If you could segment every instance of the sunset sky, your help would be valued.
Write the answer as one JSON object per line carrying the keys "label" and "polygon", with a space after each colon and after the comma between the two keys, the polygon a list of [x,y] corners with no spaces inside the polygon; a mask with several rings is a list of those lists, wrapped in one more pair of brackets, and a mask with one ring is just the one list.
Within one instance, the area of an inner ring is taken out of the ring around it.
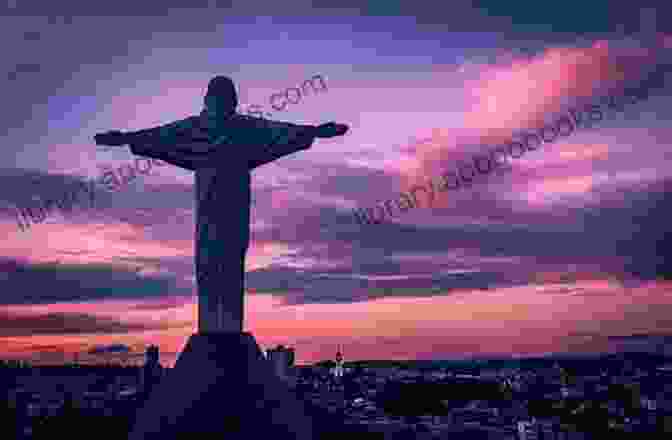
{"label": "sunset sky", "polygon": [[[97,191],[94,209],[87,205],[67,215],[54,211],[45,222],[20,231],[12,206],[34,206],[33,196],[45,197],[71,188],[73,179],[97,179],[103,166],[117,167],[134,159],[128,148],[103,150],[92,142],[96,132],[147,128],[199,113],[208,79],[219,74],[234,78],[242,106],[261,104],[277,120],[306,124],[334,121],[351,125],[345,137],[316,141],[312,148],[253,171],[252,241],[247,261],[245,326],[265,349],[280,343],[294,347],[298,364],[333,358],[340,343],[346,359],[429,359],[595,352],[654,347],[672,330],[672,279],[670,263],[672,156],[669,151],[672,77],[646,100],[606,114],[606,119],[513,160],[507,171],[482,177],[469,188],[442,193],[429,208],[426,203],[380,225],[356,224],[351,210],[371,206],[438,176],[457,160],[510,139],[512,134],[556,119],[572,106],[598,101],[636,83],[658,63],[672,62],[672,31],[664,18],[672,13],[598,1],[573,6],[568,2],[519,7],[493,1],[418,2],[358,2],[290,1],[274,7],[258,1],[190,2],[190,9],[168,0],[159,8],[140,2],[39,4],[35,2],[10,2],[0,15],[3,56],[3,152],[0,177],[0,357],[54,363],[73,360],[104,361],[105,355],[85,355],[90,350],[120,343],[130,348],[129,360],[140,361],[148,344],[159,344],[163,365],[171,365],[196,326],[193,174],[172,166],[155,167],[117,192]],[[305,97],[280,113],[270,108],[269,97],[321,73],[329,91]]]}

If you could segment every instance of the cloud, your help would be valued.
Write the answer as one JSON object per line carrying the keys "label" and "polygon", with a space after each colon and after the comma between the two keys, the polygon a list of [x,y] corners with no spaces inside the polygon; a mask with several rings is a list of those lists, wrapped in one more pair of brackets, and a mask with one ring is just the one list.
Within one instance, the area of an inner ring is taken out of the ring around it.
{"label": "cloud", "polygon": [[589,207],[584,212],[581,220],[587,229],[597,231],[600,226],[604,227],[605,219],[609,219],[608,229],[603,231],[602,235],[604,248],[610,250],[616,255],[624,259],[624,272],[642,280],[672,280],[672,227],[669,220],[672,209],[672,179],[666,179],[650,184],[642,185],[608,198],[603,196],[601,203]]}
{"label": "cloud", "polygon": [[[533,56],[514,56],[512,60],[505,60],[493,65],[482,65],[463,73],[464,78],[457,82],[464,85],[466,110],[459,128],[436,129],[432,141],[417,149],[418,164],[405,170],[407,187],[425,180],[424,175],[439,175],[442,170],[452,168],[458,160],[470,159],[470,153],[480,153],[491,147],[506,144],[515,133],[542,127],[546,123],[554,120],[571,105],[590,103],[588,98],[610,89],[615,93],[626,83],[639,80],[645,67],[656,61],[654,52],[646,49],[624,49],[609,41],[595,41],[588,47],[550,47]],[[520,161],[513,160],[514,167],[520,169]]]}
{"label": "cloud", "polygon": [[0,304],[9,305],[58,303],[108,299],[161,297],[180,296],[187,296],[191,294],[191,288],[178,286],[179,280],[173,275],[141,275],[136,272],[101,264],[90,264],[84,265],[52,263],[33,263],[5,257],[0,259],[0,285],[4,293],[0,298]]}
{"label": "cloud", "polygon": [[[554,32],[563,37],[610,31],[614,30],[614,23],[623,23],[624,29],[633,32],[640,28],[639,5],[618,5],[606,0],[596,0],[590,3],[572,4],[572,2],[534,6],[528,4],[517,6],[513,4],[503,5],[496,0],[480,0],[476,2],[455,0],[449,4],[426,2],[412,4],[397,2],[363,4],[355,0],[290,0],[281,6],[273,3],[264,4],[265,12],[271,15],[287,16],[352,15],[375,17],[409,16],[415,18],[419,25],[435,24],[462,31],[482,32],[507,30],[511,32],[544,35]],[[61,18],[62,22],[69,24],[78,22],[77,17],[109,16],[123,18],[141,17],[145,20],[161,17],[168,18],[149,5],[139,4],[131,10],[124,2],[101,4],[99,8],[85,1],[71,1],[59,8],[48,3],[36,8],[29,2],[18,2],[14,8],[7,8],[4,12],[9,15],[29,16],[42,15]],[[242,14],[253,15],[259,13],[259,3],[240,0],[201,2],[200,6],[190,6],[175,0],[169,0],[164,3],[166,10],[175,11],[175,20],[185,14],[203,19],[216,12],[234,16]],[[665,8],[662,4],[656,8],[664,18]]]}
{"label": "cloud", "polygon": [[[428,296],[463,290],[476,290],[531,283],[541,267],[547,273],[559,273],[570,263],[589,269],[598,263],[606,271],[616,270],[622,258],[631,258],[641,270],[656,262],[644,245],[627,236],[639,233],[624,220],[634,215],[625,208],[612,218],[609,198],[592,200],[587,213],[573,205],[566,210],[513,202],[520,184],[536,191],[539,197],[559,193],[599,192],[583,169],[573,169],[570,177],[561,169],[571,158],[557,162],[558,174],[535,176],[540,171],[517,166],[522,176],[513,178],[510,187],[477,186],[459,193],[450,193],[445,204],[407,214],[408,224],[380,225],[365,229],[354,223],[347,203],[380,194],[385,199],[402,189],[396,169],[371,173],[369,169],[336,164],[309,164],[289,160],[283,163],[290,171],[300,171],[305,180],[294,182],[287,193],[264,187],[257,192],[259,210],[265,215],[253,232],[255,251],[268,246],[274,254],[264,256],[275,264],[247,274],[250,290],[284,295],[290,303],[351,302],[381,297]],[[564,97],[591,93],[595,84],[601,85],[621,78],[612,44],[601,42],[582,47],[558,47],[494,62],[464,73],[463,78],[472,79],[476,70],[480,79],[470,82],[474,107],[465,115],[463,135],[488,140],[500,135],[500,129],[522,128],[559,107]],[[105,216],[95,233],[81,235],[112,250],[110,259],[124,262],[135,258],[115,256],[118,248],[149,254],[176,237],[184,237],[175,247],[180,252],[191,245],[194,230],[174,223],[193,223],[193,185],[149,184],[143,178],[142,186],[129,185],[117,194],[100,194],[99,208],[76,219],[92,225]],[[161,300],[137,308],[172,308],[174,295],[192,294],[175,286],[178,275],[146,276],[110,266],[49,265],[4,261],[3,303],[23,304],[120,298],[151,297]],[[495,3],[481,2],[481,9],[472,8],[466,2],[444,6],[396,5],[373,7],[346,1],[340,4],[341,11],[368,14],[409,12],[424,30],[439,24],[448,32],[458,30],[495,32],[504,29],[507,36],[538,33],[540,47],[557,37],[533,27],[534,18],[542,17],[560,27],[577,33],[590,28],[588,16],[607,22],[606,14],[593,4],[577,21],[568,5],[556,5],[552,14],[544,7],[516,11],[515,18],[508,17]],[[0,199],[23,204],[38,188],[28,183],[35,175],[41,179],[39,192],[63,187],[72,178],[26,170],[23,175],[1,175]],[[605,158],[609,148],[600,147],[597,153],[578,143],[562,151],[575,151],[586,168]],[[437,135],[435,151],[416,149],[426,159],[452,160],[451,141]],[[180,19],[180,23],[165,21],[163,31],[186,39],[183,33],[174,32],[175,26],[188,32],[202,32],[204,21]],[[127,22],[122,54],[127,42],[143,35],[151,18]],[[89,65],[109,58],[119,43],[106,41],[96,55],[86,54]],[[171,264],[185,277],[192,274],[190,254]],[[131,231],[120,228],[120,241],[107,240],[119,221],[135,228]],[[67,28],[75,36],[80,22],[95,26],[102,23],[88,16]],[[645,243],[653,244],[657,231],[653,229],[639,232]],[[216,21],[211,11],[194,9],[187,13]],[[76,150],[58,151],[62,161],[81,153]],[[45,81],[59,82],[60,76],[44,71]],[[77,12],[81,15],[98,12],[85,5]],[[622,246],[618,255],[610,254],[616,241]],[[635,196],[627,193],[619,203],[626,203]],[[198,47],[199,42],[185,40],[185,46]],[[157,12],[143,6],[140,14]],[[48,29],[44,29],[43,42],[49,41]],[[509,40],[501,43],[513,47],[518,43]],[[165,257],[156,259],[165,270]],[[81,251],[82,260],[94,252]],[[633,55],[628,61],[645,59]],[[8,95],[8,102],[21,102]]]}
{"label": "cloud", "polygon": [[[286,305],[330,303],[348,303],[361,302],[384,297],[403,297],[407,296],[422,297],[442,295],[454,290],[486,288],[497,283],[504,285],[507,281],[501,274],[491,273],[476,273],[463,277],[448,274],[402,275],[398,271],[388,272],[394,266],[391,262],[389,265],[381,264],[379,270],[362,267],[361,272],[356,273],[340,270],[302,270],[298,272],[290,268],[272,267],[247,273],[249,293],[271,293],[283,297]],[[391,280],[378,280],[385,277],[391,277]]]}
{"label": "cloud", "polygon": [[649,341],[653,340],[668,343],[672,343],[672,335],[657,334],[633,334],[629,335],[618,335],[608,336],[607,339],[611,341],[631,341],[635,342],[644,341]]}
{"label": "cloud", "polygon": [[641,334],[621,335],[615,335],[606,337],[607,341],[612,348],[618,351],[643,351],[669,354],[672,353],[672,335],[664,334],[640,333]]}
{"label": "cloud", "polygon": [[[72,224],[87,224],[124,222],[132,226],[151,227],[159,230],[169,225],[193,223],[193,188],[191,184],[173,183],[156,184],[151,177],[139,175],[136,179],[116,191],[112,191],[103,184],[95,183],[91,194],[91,183],[100,178],[99,173],[89,177],[42,172],[44,171],[13,168],[0,169],[0,215],[16,225],[17,223],[16,211],[11,207],[26,208],[37,208],[44,205],[40,201],[52,200],[56,201],[69,200],[68,195],[74,194],[73,209],[62,210],[54,206],[48,210],[48,218],[63,217],[62,221]],[[130,155],[126,162],[132,163],[134,156]],[[35,224],[33,228],[40,228],[43,224]],[[17,225],[16,234],[22,234]],[[30,228],[24,235],[30,234]]]}
{"label": "cloud", "polygon": [[[67,193],[74,193],[75,199],[72,205],[75,210],[88,210],[92,205],[92,198],[94,205],[97,198],[102,195],[97,187],[92,196],[88,191],[89,187],[87,179],[79,176],[46,173],[41,171],[15,168],[1,168],[0,173],[0,213],[15,221],[16,217],[13,211],[7,208],[14,206],[21,208],[28,207],[40,207],[39,201],[35,197],[45,200],[63,200]],[[49,211],[58,210],[53,208]]]}
{"label": "cloud", "polygon": [[148,310],[157,311],[169,309],[173,309],[184,305],[193,303],[194,299],[193,297],[172,297],[162,298],[157,300],[147,301],[132,307],[133,310]]}
{"label": "cloud", "polygon": [[[575,206],[563,206],[563,210],[511,209],[511,204],[500,199],[493,193],[464,206],[463,218],[453,224],[425,226],[422,221],[414,225],[391,223],[367,226],[359,226],[340,208],[321,208],[318,217],[301,217],[301,234],[297,236],[294,217],[283,217],[271,227],[256,231],[255,242],[262,247],[266,244],[290,250],[285,256],[276,256],[272,265],[247,273],[247,285],[251,292],[270,292],[286,298],[289,303],[356,302],[380,297],[433,296],[461,290],[487,289],[558,281],[560,275],[568,288],[554,292],[576,295],[609,295],[608,291],[590,292],[572,288],[573,284],[581,280],[642,278],[654,279],[657,274],[664,274],[667,262],[664,244],[670,234],[666,213],[668,185],[664,180],[639,184],[625,183],[595,190],[595,198]],[[441,216],[444,212],[436,208],[425,216]],[[445,217],[455,221],[456,213],[445,210]]]}
{"label": "cloud", "polygon": [[37,314],[12,312],[0,310],[0,320],[3,324],[0,328],[0,338],[9,337],[27,337],[47,335],[123,334],[148,330],[158,330],[171,327],[165,323],[132,323],[120,321],[112,318],[98,316],[82,313],[41,313]]}

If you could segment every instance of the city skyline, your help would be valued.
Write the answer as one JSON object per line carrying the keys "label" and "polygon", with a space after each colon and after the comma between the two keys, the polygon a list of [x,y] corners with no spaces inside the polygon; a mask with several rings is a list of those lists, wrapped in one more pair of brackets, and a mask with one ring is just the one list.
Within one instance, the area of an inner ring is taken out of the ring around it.
{"label": "city skyline", "polygon": [[[123,344],[133,355],[152,343],[160,346],[162,363],[170,367],[197,325],[193,262],[193,174],[165,165],[131,181],[122,191],[96,193],[95,207],[62,215],[56,211],[37,227],[18,232],[13,206],[27,206],[32,197],[65,191],[74,178],[95,178],[101,165],[116,168],[135,159],[128,150],[99,151],[91,140],[94,133],[113,127],[132,131],[200,113],[206,81],[216,73],[233,77],[242,103],[267,103],[270,95],[295,87],[318,72],[326,77],[330,92],[316,94],[273,114],[272,119],[309,125],[335,119],[352,126],[345,138],[324,141],[299,156],[286,158],[253,172],[252,243],[248,254],[245,326],[265,349],[281,344],[295,348],[299,366],[332,358],[341,344],[346,359],[448,359],[472,356],[612,352],[632,344],[654,351],[662,335],[672,334],[668,212],[671,177],[669,148],[670,82],[646,99],[605,115],[603,120],[517,158],[505,174],[494,173],[468,187],[435,195],[431,209],[420,193],[420,207],[372,228],[355,223],[351,210],[371,206],[439,174],[450,165],[478,153],[481,145],[499,145],[522,127],[540,126],[568,107],[589,103],[633,85],[655,65],[670,60],[672,33],[661,20],[640,31],[636,11],[615,5],[609,20],[621,19],[632,35],[610,33],[598,10],[584,12],[585,18],[512,9],[512,16],[550,20],[568,32],[546,32],[469,4],[362,11],[345,3],[341,9],[320,10],[289,7],[274,17],[255,15],[243,5],[230,15],[225,9],[183,8],[167,17],[148,10],[135,17],[63,9],[67,23],[15,9],[15,17],[0,17],[7,40],[20,47],[9,56],[3,92],[13,107],[2,123],[6,139],[0,184],[0,321],[0,359],[70,360],[95,348]],[[97,34],[97,48],[62,51],[92,33]],[[14,52],[40,62],[23,71],[27,61]]]}

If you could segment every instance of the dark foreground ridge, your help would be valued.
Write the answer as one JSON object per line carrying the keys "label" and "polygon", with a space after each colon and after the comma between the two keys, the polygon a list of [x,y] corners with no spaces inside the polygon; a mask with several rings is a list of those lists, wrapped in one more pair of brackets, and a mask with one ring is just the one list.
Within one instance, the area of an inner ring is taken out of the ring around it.
{"label": "dark foreground ridge", "polygon": [[333,431],[335,427],[315,409],[309,410],[273,372],[269,363],[265,361],[253,336],[249,333],[200,333],[192,336],[174,366],[138,413],[135,426],[129,440],[176,439],[252,439],[256,438],[291,439],[314,439],[322,437],[318,431]]}

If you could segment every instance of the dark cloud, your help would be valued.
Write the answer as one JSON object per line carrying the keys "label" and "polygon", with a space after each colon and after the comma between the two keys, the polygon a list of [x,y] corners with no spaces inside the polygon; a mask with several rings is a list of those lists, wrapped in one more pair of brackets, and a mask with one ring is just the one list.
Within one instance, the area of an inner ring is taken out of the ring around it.
{"label": "dark cloud", "polygon": [[[193,230],[187,226],[193,223],[193,186],[185,184],[157,184],[141,180],[146,177],[140,176],[125,186],[116,191],[110,191],[107,186],[97,183],[98,175],[87,177],[48,173],[38,170],[5,168],[0,170],[0,215],[13,222],[17,222],[15,207],[23,209],[30,208],[35,211],[47,200],[62,201],[73,200],[68,198],[68,194],[74,194],[74,202],[65,211],[52,205],[47,215],[50,219],[58,214],[63,216],[65,221],[71,223],[84,223],[99,222],[102,217],[108,222],[124,222],[137,227],[165,226],[167,224],[178,224],[186,226],[183,231],[190,234]],[[30,233],[30,229],[24,232],[20,230],[17,223],[17,233]],[[39,227],[38,223],[31,227]]]}
{"label": "dark cloud", "polygon": [[88,181],[85,177],[46,173],[42,171],[16,168],[1,168],[0,173],[0,206],[4,209],[0,210],[3,215],[15,220],[15,213],[7,207],[15,206],[22,208],[39,206],[38,202],[32,198],[37,196],[44,200],[62,200],[66,193],[75,192],[77,203],[73,204],[75,209],[90,209],[92,197],[94,205],[101,194],[101,191],[94,191],[93,197],[85,190],[88,189]]}
{"label": "dark cloud", "polygon": [[672,353],[672,335],[668,334],[655,334],[641,333],[643,334],[620,335],[608,336],[606,339],[609,344],[618,351],[639,351],[654,352],[668,355]]}
{"label": "dark cloud", "polygon": [[23,37],[24,40],[29,41],[39,41],[41,38],[41,33],[38,31],[25,31]]}
{"label": "dark cloud", "polygon": [[672,343],[672,335],[650,334],[643,334],[619,335],[608,336],[607,339],[611,341],[652,341],[650,340],[668,343]]}
{"label": "dark cloud", "polygon": [[142,298],[164,298],[170,295],[188,296],[192,290],[186,287],[178,287],[176,276],[141,276],[137,272],[127,271],[102,265],[89,264],[85,265],[72,265],[56,263],[32,264],[8,258],[0,258],[0,274],[3,278],[0,282],[3,294],[0,298],[0,304],[8,305],[15,304],[46,304],[51,303],[84,301],[100,299]]}
{"label": "dark cloud", "polygon": [[7,75],[7,79],[12,81],[26,74],[39,73],[41,70],[41,66],[38,64],[17,64]]}
{"label": "dark cloud", "polygon": [[[670,232],[668,209],[669,182],[661,181],[651,185],[621,186],[594,190],[596,202],[587,202],[579,206],[565,206],[560,216],[555,210],[516,209],[499,199],[496,192],[481,191],[476,187],[467,190],[479,192],[475,202],[469,205],[469,194],[465,194],[464,222],[453,225],[439,226],[406,225],[389,222],[378,225],[358,225],[347,210],[321,206],[318,216],[283,217],[271,227],[255,232],[255,240],[283,242],[289,247],[301,249],[293,258],[314,261],[315,267],[298,271],[290,267],[276,266],[248,273],[248,287],[255,290],[286,295],[289,302],[343,302],[362,301],[383,296],[436,295],[458,289],[485,289],[538,283],[538,271],[573,273],[562,281],[567,287],[550,293],[580,295],[610,295],[606,292],[595,292],[573,288],[572,283],[585,279],[594,279],[596,273],[615,276],[627,280],[631,278],[650,279],[669,277],[671,257],[666,257],[669,250]],[[470,251],[474,256],[451,260],[439,257],[457,249]],[[392,281],[374,281],[369,278],[425,272],[423,277],[412,276]],[[480,213],[489,210],[500,222],[479,224],[468,219],[483,220]],[[434,209],[429,215],[453,219],[456,211]],[[460,275],[440,275],[447,270],[467,270],[476,268],[477,272]],[[327,194],[336,193],[338,184],[332,181],[326,188]],[[301,236],[296,233],[299,220],[301,224]],[[416,256],[422,263],[410,264]],[[436,259],[422,258],[430,255],[437,255]]]}
{"label": "dark cloud", "polygon": [[143,323],[125,323],[111,318],[99,317],[82,313],[52,313],[34,314],[0,311],[0,320],[3,324],[0,328],[0,337],[26,337],[40,335],[69,335],[92,334],[123,334],[147,330],[157,330],[169,328],[170,324],[165,324],[153,322]]}
{"label": "dark cloud", "polygon": [[[573,1],[551,4],[505,3],[494,0],[480,0],[473,3],[475,6],[481,8],[484,13],[490,16],[497,16],[509,19],[512,26],[518,32],[545,34],[552,32],[561,36],[569,34],[573,37],[588,34],[607,33],[619,29],[625,34],[630,34],[650,30],[641,28],[640,19],[640,9],[644,4],[630,5],[623,3],[616,3],[606,0],[599,0],[588,3],[584,2]],[[658,15],[669,9],[660,2],[651,6],[658,10]],[[654,15],[655,24],[662,28],[666,23]]]}
{"label": "dark cloud", "polygon": [[444,295],[459,290],[487,289],[527,284],[531,279],[520,274],[483,270],[471,272],[448,272],[436,266],[427,268],[419,273],[407,274],[400,263],[385,258],[381,251],[381,259],[377,261],[365,261],[352,266],[306,269],[298,270],[279,266],[273,266],[249,272],[246,276],[246,284],[250,292],[271,293],[283,296],[289,305],[309,303],[351,303],[386,297],[424,297]]}
{"label": "dark cloud", "polygon": [[170,297],[164,299],[148,301],[144,302],[141,304],[132,307],[133,309],[138,310],[164,310],[179,307],[185,304],[193,303],[194,298],[190,297]]}
{"label": "dark cloud", "polygon": [[[602,244],[604,249],[624,259],[624,272],[641,280],[672,280],[672,223],[669,219],[672,212],[672,179],[668,179],[625,190],[617,197],[584,210],[582,221],[587,230],[598,233],[597,237],[602,237]],[[597,244],[594,238],[592,244]]]}
{"label": "dark cloud", "polygon": [[[352,0],[292,0],[281,4],[251,2],[238,0],[202,0],[188,4],[174,0],[162,2],[162,7],[158,8],[153,4],[122,2],[95,3],[80,1],[55,4],[29,1],[17,2],[14,8],[5,7],[5,14],[19,16],[30,15],[49,16],[51,21],[69,25],[78,17],[104,16],[117,17],[163,17],[178,17],[193,13],[203,16],[206,12],[232,15],[243,14],[259,14],[259,8],[263,7],[265,13],[280,16],[313,17],[323,15],[351,15],[377,17],[413,16],[419,24],[442,24],[448,28],[463,31],[501,31],[507,28],[513,28],[520,32],[545,34],[551,33],[578,35],[612,31],[621,24],[624,32],[635,32],[640,29],[639,10],[643,4],[616,3],[605,0],[596,0],[589,3],[572,1],[552,4],[504,3],[494,0],[480,0],[476,2],[456,1],[443,3],[431,2],[363,2]],[[668,10],[664,2],[657,2],[653,4],[658,11],[658,16],[665,17]],[[662,19],[657,19],[661,26],[665,24]]]}

